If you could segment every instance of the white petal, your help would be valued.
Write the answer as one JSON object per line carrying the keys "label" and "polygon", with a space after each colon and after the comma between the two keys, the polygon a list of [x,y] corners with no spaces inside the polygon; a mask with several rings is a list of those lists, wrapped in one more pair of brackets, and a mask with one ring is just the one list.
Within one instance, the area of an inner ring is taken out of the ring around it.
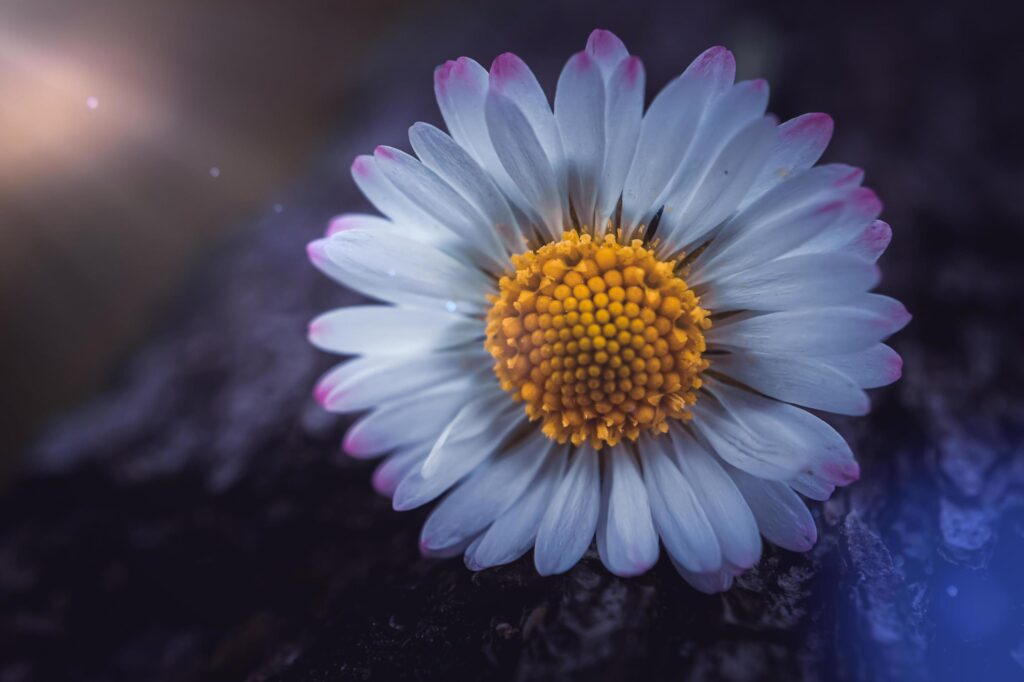
{"label": "white petal", "polygon": [[864,349],[896,332],[910,320],[905,309],[872,309],[869,297],[875,295],[867,294],[838,306],[819,308],[803,308],[770,313],[741,319],[729,318],[723,319],[704,335],[709,345],[783,355],[825,355],[849,353]]}
{"label": "white petal", "polygon": [[470,250],[479,266],[492,268],[496,272],[500,272],[511,264],[496,233],[482,214],[441,178],[414,157],[391,147],[378,146],[374,156],[382,173],[423,212],[437,224],[457,236]]}
{"label": "white petal", "polygon": [[519,499],[540,468],[554,444],[537,429],[518,444],[498,454],[483,464],[437,506],[424,525],[421,535],[421,545],[434,550],[455,546],[480,533]]}
{"label": "white petal", "polygon": [[624,446],[615,446],[606,457],[602,483],[602,500],[597,532],[597,543],[599,554],[604,564],[612,573],[622,576],[638,575],[645,572],[657,562],[659,551],[657,533],[654,528],[647,493],[638,463],[633,454]]}
{"label": "white petal", "polygon": [[746,309],[772,311],[798,307],[813,307],[844,302],[867,291],[878,283],[880,275],[877,266],[872,262],[853,255],[838,253],[821,253],[780,258],[715,281],[701,294],[701,305],[717,312]]}
{"label": "white petal", "polygon": [[488,172],[483,169],[471,154],[440,130],[426,123],[416,123],[410,129],[409,135],[412,146],[425,165],[436,173],[468,200],[486,219],[510,252],[519,253],[526,250],[526,244],[517,220],[504,196]]}
{"label": "white petal", "polygon": [[761,541],[754,515],[735,484],[715,458],[711,455],[689,435],[676,428],[671,439],[674,445],[674,461],[692,488],[716,535],[724,561],[740,569],[750,568],[759,560],[761,553]]}
{"label": "white petal", "polygon": [[557,124],[546,96],[535,76],[526,64],[517,56],[512,53],[501,54],[492,62],[489,78],[490,91],[498,93],[507,98],[522,112],[543,148],[553,167],[558,171],[563,159],[563,150]]}
{"label": "white petal", "polygon": [[645,81],[645,72],[641,61],[635,57],[629,57],[621,62],[606,81],[605,126],[605,136],[606,142],[598,192],[598,214],[595,220],[595,228],[599,236],[605,230],[608,220],[612,217],[623,191],[623,187],[635,154],[642,122]]}
{"label": "white petal", "polygon": [[806,505],[785,483],[761,479],[729,466],[727,470],[746,500],[756,519],[760,532],[771,542],[786,549],[802,552],[810,549],[815,544],[817,537],[815,522]]}
{"label": "white petal", "polygon": [[489,529],[466,551],[466,564],[470,569],[476,570],[509,563],[519,558],[533,546],[541,521],[564,476],[567,449],[563,447],[556,447],[545,457],[543,466],[523,495],[491,525]]}
{"label": "white petal", "polygon": [[374,410],[356,421],[347,431],[344,442],[344,449],[355,457],[367,457],[399,447],[426,441],[432,443],[465,404],[473,400],[479,393],[480,389],[473,385],[481,383],[480,377],[467,376],[382,404]]}
{"label": "white petal", "polygon": [[642,459],[644,481],[649,497],[654,524],[670,556],[689,570],[697,572],[717,570],[723,565],[721,551],[713,529],[690,484],[672,461],[672,457],[661,444],[665,437],[641,437],[638,448]]}
{"label": "white petal", "polygon": [[[784,459],[791,465],[798,464],[798,473],[811,472],[839,485],[847,485],[859,478],[859,468],[847,443],[831,426],[805,410],[755,394],[708,377],[705,386],[725,407],[731,417],[750,431],[758,434],[760,442],[753,445],[761,459],[770,459],[776,463]],[[719,454],[730,463],[753,474],[777,480],[775,475],[765,475],[752,468],[733,461],[719,450]],[[711,430],[702,430],[705,435]]]}
{"label": "white petal", "polygon": [[503,166],[529,204],[533,211],[543,219],[547,238],[555,240],[560,237],[563,219],[560,184],[556,177],[555,171],[536,134],[523,112],[507,97],[492,89],[488,94],[485,108],[488,127],[494,147]]}
{"label": "white petal", "polygon": [[[500,448],[505,437],[525,420],[524,412],[503,394],[499,396],[510,404],[496,413],[492,396],[486,396],[467,403],[445,428],[421,467],[409,473],[398,486],[393,499],[393,506],[398,511],[404,511],[418,507],[437,498],[480,465]],[[485,402],[490,404],[490,414],[484,414],[478,407]],[[425,469],[430,462],[443,465],[436,467],[428,473]],[[426,549],[439,549],[428,545]]]}
{"label": "white petal", "polygon": [[448,470],[463,466],[466,461],[471,461],[481,456],[478,451],[486,450],[501,439],[521,421],[522,410],[506,392],[498,390],[496,384],[486,396],[466,405],[441,434],[423,465],[422,474],[426,478],[442,475]]}
{"label": "white petal", "polygon": [[872,293],[868,293],[849,301],[846,305],[853,308],[870,312],[884,319],[888,335],[900,330],[912,319],[911,315],[900,301],[888,296]]}
{"label": "white petal", "polygon": [[604,80],[597,64],[585,51],[571,57],[560,75],[556,92],[554,110],[565,155],[571,203],[581,224],[594,226],[596,192],[605,152],[605,103]]}
{"label": "white petal", "polygon": [[892,231],[889,224],[880,220],[875,220],[848,244],[843,248],[845,252],[876,262],[890,244],[892,237]]}
{"label": "white petal", "polygon": [[320,252],[337,270],[338,281],[368,296],[392,302],[422,305],[430,304],[436,309],[449,309],[448,300],[475,314],[488,307],[486,296],[495,292],[493,280],[472,265],[458,260],[430,245],[417,242],[388,231],[368,230],[344,230],[327,239],[314,242],[308,247]]}
{"label": "white petal", "polygon": [[830,116],[820,113],[808,113],[790,120],[780,125],[778,129],[779,133],[776,143],[760,175],[741,205],[747,205],[778,184],[801,173],[814,165],[823,153],[831,138],[834,126]]}
{"label": "white petal", "polygon": [[325,233],[325,237],[330,237],[339,232],[352,229],[382,230],[401,231],[398,227],[389,220],[377,215],[354,213],[345,213],[332,218]]}
{"label": "white petal", "polygon": [[400,226],[403,231],[422,240],[436,240],[445,238],[444,229],[428,216],[412,201],[385,177],[376,159],[369,155],[361,155],[355,159],[351,167],[351,173],[357,185],[370,202],[393,222]]}
{"label": "white petal", "polygon": [[370,354],[391,355],[449,348],[483,337],[483,326],[479,321],[451,313],[413,308],[369,305],[342,308],[319,315],[309,324],[309,341],[320,349],[340,354]]}
{"label": "white petal", "polygon": [[625,59],[629,56],[628,51],[622,41],[612,32],[601,29],[595,29],[589,36],[586,47],[586,52],[607,76]]}
{"label": "white petal", "polygon": [[694,140],[694,134],[705,112],[717,97],[732,84],[735,73],[735,62],[731,52],[721,47],[713,47],[701,54],[680,77],[670,83],[657,95],[644,116],[634,158],[625,182],[622,199],[623,204],[622,221],[624,226],[633,227],[651,212],[655,200],[670,181]]}
{"label": "white petal", "polygon": [[841,372],[863,388],[874,388],[890,384],[899,379],[902,373],[903,362],[901,357],[891,348],[883,344],[877,344],[866,349],[853,353],[841,355],[825,356],[819,359],[824,363]]}
{"label": "white petal", "polygon": [[384,459],[376,468],[372,476],[372,483],[375,490],[382,495],[391,497],[399,483],[407,474],[422,463],[429,450],[426,446],[420,444],[400,450]]}
{"label": "white petal", "polygon": [[873,190],[865,187],[858,187],[851,190],[843,197],[844,209],[839,219],[793,250],[793,254],[845,250],[850,243],[861,236],[872,224],[882,210],[882,203]]}
{"label": "white petal", "polygon": [[702,398],[691,408],[694,415],[693,426],[716,453],[723,459],[732,465],[761,477],[778,480],[786,480],[796,475],[807,466],[808,457],[805,453],[793,451],[789,446],[787,433],[779,433],[779,428],[766,416],[759,423],[748,425],[742,417],[748,414],[742,409],[724,405],[707,398]]}
{"label": "white petal", "polygon": [[739,202],[747,192],[762,167],[776,136],[775,124],[770,118],[764,117],[749,124],[734,135],[716,155],[699,164],[695,164],[693,173],[687,173],[687,179],[678,191],[665,199],[661,236],[669,253],[675,253],[687,245],[700,239],[734,212]]}
{"label": "white petal", "polygon": [[870,409],[870,400],[857,383],[841,372],[830,367],[819,358],[787,357],[748,352],[729,354],[715,357],[713,364],[715,370],[764,394],[779,400],[811,408],[847,415],[865,415]]}
{"label": "white petal", "polygon": [[728,221],[690,268],[690,278],[694,283],[722,277],[775,258],[803,245],[810,239],[853,212],[880,208],[880,203],[869,203],[857,191],[857,185],[863,173],[842,164],[816,167],[774,188]]}
{"label": "white petal", "polygon": [[835,490],[836,486],[813,472],[806,472],[788,481],[788,483],[792,489],[804,496],[819,501],[827,501],[831,496]]}
{"label": "white petal", "polygon": [[482,348],[408,356],[363,356],[345,363],[338,371],[326,376],[318,383],[317,394],[325,408],[334,412],[350,412],[363,410],[466,375],[489,365],[492,359]]}
{"label": "white petal", "polygon": [[575,451],[566,474],[554,495],[538,529],[534,558],[537,571],[543,576],[566,572],[580,560],[594,536],[600,509],[600,485],[598,455],[590,446],[582,446]]}
{"label": "white petal", "polygon": [[484,168],[492,169],[491,158],[496,162],[486,129],[483,107],[488,87],[488,72],[479,64],[466,56],[454,61],[449,61],[434,70],[435,92],[445,124],[456,142],[473,155]]}

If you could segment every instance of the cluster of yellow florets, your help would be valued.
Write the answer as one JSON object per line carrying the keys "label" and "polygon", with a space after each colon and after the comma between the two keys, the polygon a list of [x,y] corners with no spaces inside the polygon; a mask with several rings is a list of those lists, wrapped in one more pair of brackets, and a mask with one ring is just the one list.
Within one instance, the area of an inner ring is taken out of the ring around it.
{"label": "cluster of yellow florets", "polygon": [[675,273],[676,261],[659,261],[640,239],[623,246],[610,234],[599,240],[573,231],[564,233],[562,240],[512,258],[516,273],[502,278],[488,315],[485,347],[496,360],[494,369],[503,387],[524,403],[528,417],[543,420],[543,433],[558,442],[591,443],[595,448],[637,438],[642,428],[665,433],[668,418],[689,419],[688,407],[695,402],[701,372],[708,367],[703,332],[711,326],[707,311],[699,306],[698,298]]}

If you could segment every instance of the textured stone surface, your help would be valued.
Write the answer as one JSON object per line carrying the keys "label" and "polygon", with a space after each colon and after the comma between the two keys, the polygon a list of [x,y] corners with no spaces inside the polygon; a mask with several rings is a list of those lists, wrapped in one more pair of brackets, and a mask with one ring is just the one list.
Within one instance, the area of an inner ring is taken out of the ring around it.
{"label": "textured stone surface", "polygon": [[[998,22],[947,2],[920,13],[902,6],[785,9],[769,16],[739,3],[719,7],[583,17],[552,7],[529,20],[455,9],[399,29],[382,44],[365,118],[353,123],[287,207],[241,235],[203,270],[163,329],[127,360],[110,389],[55,424],[31,452],[31,474],[0,500],[0,680],[664,679],[727,680],[1019,679],[1024,676],[1024,590],[1018,576],[1024,561],[1024,331],[1020,258],[1014,246],[1024,215],[1020,146],[1010,143],[1021,63],[1011,16]],[[305,265],[303,247],[336,211],[363,207],[345,175],[348,159],[380,142],[400,145],[404,129],[415,117],[433,120],[428,67],[455,49],[487,61],[500,45],[524,53],[549,85],[566,54],[581,44],[592,23],[619,29],[648,65],[655,86],[706,44],[724,39],[737,49],[745,75],[768,75],[776,86],[771,108],[785,117],[820,108],[837,115],[838,135],[827,158],[866,166],[896,233],[881,291],[904,299],[916,319],[894,342],[907,367],[901,384],[874,393],[875,411],[866,419],[836,421],[862,460],[862,481],[814,508],[822,539],[806,556],[769,548],[761,564],[724,596],[704,596],[689,589],[664,560],[648,575],[626,581],[607,574],[593,552],[564,577],[537,578],[529,559],[474,575],[458,562],[420,559],[415,542],[425,512],[397,514],[369,486],[370,467],[337,454],[343,424],[321,412],[308,394],[315,377],[331,360],[306,346],[304,324],[317,311],[354,300]],[[424,58],[406,59],[409,46],[426,50]]]}

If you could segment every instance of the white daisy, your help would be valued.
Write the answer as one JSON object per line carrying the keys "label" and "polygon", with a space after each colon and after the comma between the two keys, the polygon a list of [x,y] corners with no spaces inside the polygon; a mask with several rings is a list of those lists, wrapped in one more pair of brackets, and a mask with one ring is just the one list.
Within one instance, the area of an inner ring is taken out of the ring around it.
{"label": "white daisy", "polygon": [[553,109],[530,69],[514,54],[500,55],[488,70],[465,56],[435,70],[435,92],[449,133],[419,122],[409,130],[414,156],[385,146],[353,163],[354,180],[384,216],[344,214],[308,250],[315,265],[344,285],[386,303],[328,311],[310,324],[311,343],[329,352],[357,356],[322,377],[315,394],[331,412],[365,412],[348,431],[344,447],[355,457],[387,456],[374,474],[374,485],[404,511],[444,496],[423,527],[420,546],[427,556],[463,555],[473,570],[509,563],[532,549],[540,574],[562,573],[577,563],[595,537],[602,562],[616,575],[639,575],[657,562],[660,540],[680,574],[701,591],[723,590],[761,557],[761,536],[786,549],[805,551],[816,541],[815,523],[800,496],[820,500],[859,477],[858,465],[841,435],[806,408],[856,416],[869,411],[865,389],[889,384],[900,376],[901,358],[881,341],[909,322],[901,303],[869,291],[880,279],[876,263],[892,233],[877,217],[882,206],[857,169],[837,164],[814,166],[831,136],[832,122],[825,114],[807,114],[781,124],[765,113],[769,87],[761,80],[734,83],[734,56],[722,47],[709,48],[644,109],[644,67],[612,33],[597,30],[560,73]]}

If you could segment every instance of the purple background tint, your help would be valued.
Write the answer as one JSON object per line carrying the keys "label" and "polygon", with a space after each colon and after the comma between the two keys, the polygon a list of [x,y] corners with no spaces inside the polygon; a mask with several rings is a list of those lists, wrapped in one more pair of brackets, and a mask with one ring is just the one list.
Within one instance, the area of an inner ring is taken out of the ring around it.
{"label": "purple background tint", "polygon": [[[42,432],[0,502],[0,679],[626,679],[1019,679],[1024,673],[1024,541],[1024,373],[1019,232],[1024,217],[1020,80],[1024,64],[1019,3],[927,3],[522,3],[501,7],[472,3],[280,3],[173,3],[162,9],[115,2],[17,2],[4,8],[1,58],[16,65],[14,84],[25,89],[45,73],[58,93],[19,90],[0,107],[27,142],[0,159],[3,272],[5,442],[23,439],[50,409],[92,396]],[[814,110],[833,114],[837,132],[825,159],[863,166],[895,232],[880,290],[903,300],[916,318],[893,342],[906,359],[903,382],[873,393],[876,409],[867,419],[836,421],[862,460],[862,481],[815,510],[822,541],[808,556],[774,550],[725,597],[697,596],[663,563],[639,580],[614,580],[591,555],[565,577],[537,579],[528,560],[473,576],[458,563],[418,559],[415,540],[425,513],[396,514],[369,489],[369,468],[337,454],[342,427],[310,399],[313,380],[332,361],[305,344],[305,322],[322,309],[356,300],[308,267],[303,248],[338,211],[367,209],[347,174],[351,158],[384,143],[407,149],[406,129],[416,119],[440,123],[429,83],[434,64],[465,53],[486,64],[504,49],[523,55],[550,91],[562,65],[595,25],[616,31],[645,62],[650,94],[711,43],[724,43],[737,54],[740,78],[767,77],[773,86],[769,109],[783,118]],[[123,112],[94,129],[44,115],[67,94],[81,116]],[[68,143],[41,147],[40,132],[67,135]]]}

